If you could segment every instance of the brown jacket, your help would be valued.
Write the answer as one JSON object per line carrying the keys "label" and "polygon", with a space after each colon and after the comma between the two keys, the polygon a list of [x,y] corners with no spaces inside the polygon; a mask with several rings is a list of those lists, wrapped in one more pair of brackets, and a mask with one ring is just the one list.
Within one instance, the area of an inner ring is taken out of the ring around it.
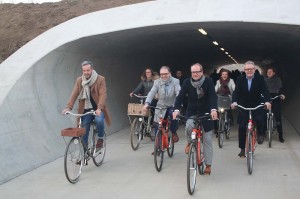
{"label": "brown jacket", "polygon": [[[91,91],[91,96],[97,105],[97,108],[104,112],[106,124],[109,126],[111,125],[111,118],[105,101],[107,96],[106,89],[106,84],[104,76],[98,75],[96,82],[90,87]],[[72,109],[76,100],[78,97],[83,87],[82,86],[82,78],[81,76],[77,78],[77,79],[70,98],[67,104],[67,108]],[[78,112],[80,114],[84,113],[84,108],[85,100],[83,99],[79,99]]]}

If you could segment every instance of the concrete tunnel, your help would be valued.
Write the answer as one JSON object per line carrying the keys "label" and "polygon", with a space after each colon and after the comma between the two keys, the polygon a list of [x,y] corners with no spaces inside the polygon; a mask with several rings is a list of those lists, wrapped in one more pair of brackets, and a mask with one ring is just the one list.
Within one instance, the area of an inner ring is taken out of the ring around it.
{"label": "concrete tunnel", "polygon": [[[1,64],[0,85],[0,152],[2,160],[0,164],[0,184],[63,156],[66,145],[64,140],[60,135],[60,130],[67,127],[74,126],[74,119],[60,114],[69,97],[76,78],[81,74],[80,63],[84,60],[92,60],[98,73],[106,77],[108,96],[108,106],[113,119],[113,125],[106,130],[109,135],[129,126],[127,115],[127,105],[131,100],[127,94],[138,84],[140,75],[145,67],[149,66],[158,71],[162,65],[169,65],[172,70],[181,69],[187,74],[192,63],[200,62],[204,67],[205,74],[209,74],[213,69],[225,65],[236,63],[219,48],[223,47],[238,63],[243,63],[248,60],[252,60],[263,69],[270,65],[275,66],[284,83],[287,99],[284,104],[283,115],[298,132],[300,131],[299,112],[300,89],[296,86],[299,72],[300,32],[300,15],[298,11],[300,4],[299,0],[292,0],[287,3],[275,0],[239,2],[232,0],[226,2],[221,0],[216,1],[194,0],[187,1],[175,0],[160,0],[119,7],[92,13],[72,19],[51,29],[32,40],[20,49]],[[197,31],[202,27],[209,35],[205,36]],[[212,40],[218,41],[219,45],[213,45]]]}

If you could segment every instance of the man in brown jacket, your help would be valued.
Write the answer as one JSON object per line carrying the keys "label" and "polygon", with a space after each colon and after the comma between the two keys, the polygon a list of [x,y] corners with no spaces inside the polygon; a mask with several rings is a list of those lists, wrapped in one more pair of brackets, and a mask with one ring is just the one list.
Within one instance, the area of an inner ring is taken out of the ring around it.
{"label": "man in brown jacket", "polygon": [[98,132],[98,138],[96,147],[100,149],[103,145],[104,127],[104,118],[108,127],[111,123],[111,121],[105,101],[107,96],[106,89],[106,85],[105,78],[97,73],[93,68],[93,63],[90,61],[85,61],[81,64],[82,68],[82,76],[78,77],[76,81],[75,85],[70,98],[65,109],[64,108],[63,113],[72,110],[74,103],[79,96],[78,113],[80,114],[85,113],[91,110],[95,110],[97,115],[86,115],[82,117],[82,127],[86,129],[86,132],[83,139],[86,144],[88,143],[88,137],[90,129],[90,124],[94,119],[96,124]]}

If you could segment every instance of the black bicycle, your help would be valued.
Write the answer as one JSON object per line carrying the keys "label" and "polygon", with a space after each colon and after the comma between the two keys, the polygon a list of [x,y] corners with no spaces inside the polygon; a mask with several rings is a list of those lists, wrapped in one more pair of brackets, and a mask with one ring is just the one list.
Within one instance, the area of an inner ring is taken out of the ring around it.
{"label": "black bicycle", "polygon": [[88,142],[88,146],[83,140],[83,136],[85,133],[85,129],[81,127],[81,116],[91,114],[95,115],[95,111],[90,111],[84,114],[76,114],[68,111],[64,114],[69,114],[75,116],[80,116],[78,128],[69,128],[62,130],[61,134],[64,136],[72,137],[68,143],[65,153],[64,158],[64,169],[67,180],[71,183],[76,183],[79,179],[83,166],[87,164],[90,159],[92,159],[95,165],[99,166],[103,163],[105,155],[106,149],[106,136],[105,131],[103,138],[102,136],[103,141],[103,145],[97,149],[96,143],[97,145],[97,130],[94,121],[89,125],[91,125]]}

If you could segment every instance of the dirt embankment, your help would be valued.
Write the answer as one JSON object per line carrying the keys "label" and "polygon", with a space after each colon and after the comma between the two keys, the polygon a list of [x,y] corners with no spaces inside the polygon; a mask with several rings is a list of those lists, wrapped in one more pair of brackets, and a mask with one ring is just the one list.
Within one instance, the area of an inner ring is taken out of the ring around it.
{"label": "dirt embankment", "polygon": [[49,29],[61,23],[78,16],[92,12],[125,5],[149,1],[150,0],[66,0],[56,3],[30,4],[0,4],[0,63],[29,41]]}

